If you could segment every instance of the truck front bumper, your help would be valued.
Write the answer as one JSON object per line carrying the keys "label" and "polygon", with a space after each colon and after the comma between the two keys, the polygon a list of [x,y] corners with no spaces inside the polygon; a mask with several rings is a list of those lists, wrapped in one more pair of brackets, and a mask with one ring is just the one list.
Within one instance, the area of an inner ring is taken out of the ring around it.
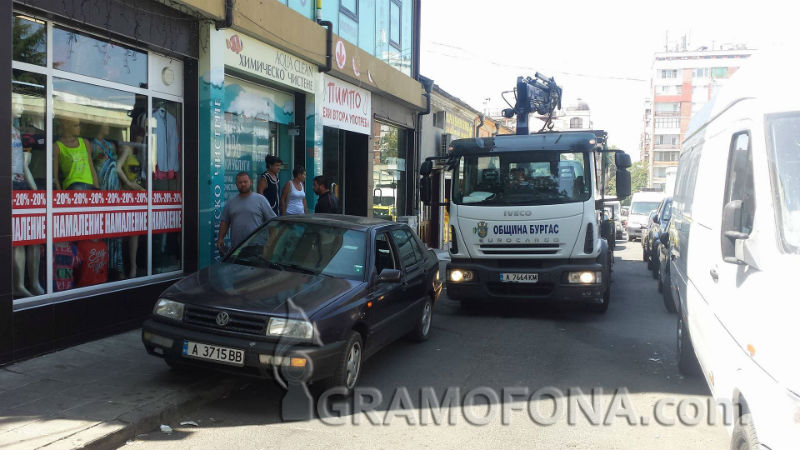
{"label": "truck front bumper", "polygon": [[[593,304],[601,303],[609,281],[609,273],[606,267],[595,261],[585,263],[567,262],[557,262],[550,264],[540,259],[541,267],[534,267],[521,265],[499,267],[492,262],[488,264],[477,263],[473,261],[466,262],[454,261],[447,264],[447,297],[454,300],[481,301],[504,300],[585,303]],[[567,282],[568,272],[601,272],[601,279],[599,283],[585,284],[572,284]],[[536,273],[539,281],[533,283],[505,282],[500,280],[503,273]],[[453,269],[473,272],[473,278],[469,281],[454,282],[449,278]]]}

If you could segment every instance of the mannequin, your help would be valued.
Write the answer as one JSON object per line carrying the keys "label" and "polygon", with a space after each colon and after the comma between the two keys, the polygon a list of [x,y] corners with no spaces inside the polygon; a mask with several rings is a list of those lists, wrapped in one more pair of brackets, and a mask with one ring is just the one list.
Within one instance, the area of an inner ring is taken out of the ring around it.
{"label": "mannequin", "polygon": [[[38,245],[15,246],[13,252],[13,297],[18,298],[45,294],[39,282],[40,245]],[[36,190],[37,187],[29,167],[32,157],[32,153],[23,150],[19,128],[19,121],[24,111],[24,107],[21,94],[13,93],[12,110],[13,115],[12,126],[12,190]],[[27,274],[28,287],[25,286],[26,268]]]}
{"label": "mannequin", "polygon": [[[101,125],[96,136],[92,142],[92,152],[95,169],[99,179],[100,189],[105,190],[116,191],[120,190],[120,178],[118,174],[117,160],[118,160],[117,149],[115,142],[107,139],[106,138],[110,130],[108,125]],[[106,270],[110,271],[120,279],[125,279],[125,273],[123,264],[122,245],[122,238],[110,238],[106,240],[108,264]]]}
{"label": "mannequin", "polygon": [[53,147],[53,162],[54,178],[57,190],[67,189],[74,190],[90,190],[99,188],[98,179],[92,160],[91,144],[79,136],[81,129],[79,119],[72,117],[60,117],[60,134],[59,139]]}
{"label": "mannequin", "polygon": [[[132,142],[125,142],[120,147],[120,154],[117,162],[116,169],[120,182],[127,190],[144,191],[147,190],[139,184],[141,180],[139,175],[141,171],[140,163],[135,153],[136,148],[144,148],[143,144],[146,133],[144,129],[136,125],[131,125],[131,138]],[[129,275],[130,278],[135,278],[137,270],[138,235],[133,235],[129,237],[129,262],[130,266]]]}

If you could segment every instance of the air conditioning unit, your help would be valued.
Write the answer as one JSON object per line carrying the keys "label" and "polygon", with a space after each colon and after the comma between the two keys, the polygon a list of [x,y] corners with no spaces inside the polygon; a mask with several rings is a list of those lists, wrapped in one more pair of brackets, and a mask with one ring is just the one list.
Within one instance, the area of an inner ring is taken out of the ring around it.
{"label": "air conditioning unit", "polygon": [[433,121],[434,127],[441,129],[445,129],[446,112],[444,111],[440,111],[435,113],[434,112],[434,117]]}
{"label": "air conditioning unit", "polygon": [[441,147],[439,153],[440,156],[445,156],[449,154],[449,150],[452,140],[452,135],[447,133],[441,135]]}

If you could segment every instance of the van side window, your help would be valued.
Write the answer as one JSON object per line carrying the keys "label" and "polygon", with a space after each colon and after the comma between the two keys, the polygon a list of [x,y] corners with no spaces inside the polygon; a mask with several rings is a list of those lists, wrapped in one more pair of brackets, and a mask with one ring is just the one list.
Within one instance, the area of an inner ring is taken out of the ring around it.
{"label": "van side window", "polygon": [[696,184],[698,169],[702,147],[702,142],[697,145],[689,149],[681,154],[677,178],[676,194],[675,197],[679,200],[682,213],[691,216],[692,206]]}
{"label": "van side window", "polygon": [[742,200],[742,209],[741,232],[749,234],[752,229],[755,208],[752,157],[749,132],[746,131],[733,135],[731,143],[727,169],[725,192],[722,208],[731,201]]}

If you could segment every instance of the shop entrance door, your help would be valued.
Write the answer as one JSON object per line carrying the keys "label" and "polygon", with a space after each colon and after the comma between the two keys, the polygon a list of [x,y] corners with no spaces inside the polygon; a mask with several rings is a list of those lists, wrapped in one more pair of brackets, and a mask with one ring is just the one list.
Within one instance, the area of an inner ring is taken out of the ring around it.
{"label": "shop entrance door", "polygon": [[351,215],[367,216],[367,210],[367,154],[368,136],[331,127],[324,127],[323,134],[323,169],[322,174],[328,177],[331,183],[331,189],[339,200],[343,213]]}

